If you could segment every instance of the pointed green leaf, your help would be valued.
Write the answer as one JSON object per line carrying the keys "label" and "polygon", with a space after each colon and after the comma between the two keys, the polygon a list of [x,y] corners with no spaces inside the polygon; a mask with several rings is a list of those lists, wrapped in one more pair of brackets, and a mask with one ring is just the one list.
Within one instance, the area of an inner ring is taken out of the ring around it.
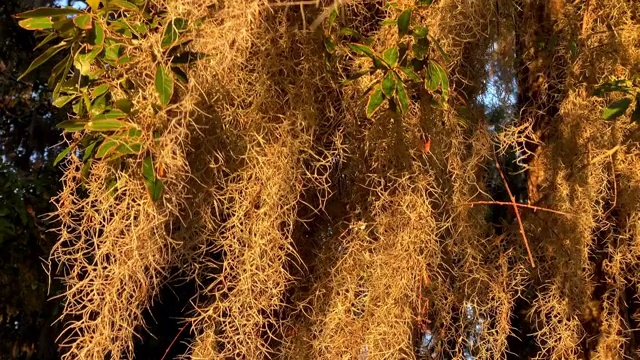
{"label": "pointed green leaf", "polygon": [[442,74],[444,73],[444,69],[435,61],[429,61],[427,69],[426,85],[426,89],[432,91],[437,90],[442,83]]}
{"label": "pointed green leaf", "polygon": [[53,29],[53,22],[50,17],[38,17],[36,18],[31,18],[22,20],[18,22],[18,25],[23,28],[29,30],[38,30]]}
{"label": "pointed green leaf", "polygon": [[398,47],[394,46],[384,51],[382,55],[383,60],[392,68],[396,66],[398,61],[399,53]]}
{"label": "pointed green leaf", "polygon": [[324,45],[326,50],[329,54],[333,54],[334,53],[336,49],[336,45],[334,43],[329,37],[325,37],[324,40]]}
{"label": "pointed green leaf", "polygon": [[103,158],[108,155],[113,151],[119,146],[119,142],[116,140],[106,139],[108,140],[103,141],[101,145],[98,148],[96,152],[95,157],[96,159],[100,159]]}
{"label": "pointed green leaf", "polygon": [[350,36],[356,38],[356,39],[361,38],[361,34],[354,30],[350,28],[343,28],[339,30],[339,35],[344,36]]}
{"label": "pointed green leaf", "polygon": [[395,19],[388,19],[381,22],[381,26],[396,26],[397,24],[397,20]]}
{"label": "pointed green leaf", "polygon": [[54,32],[49,34],[33,49],[35,50],[39,48],[40,48],[54,39],[55,39],[59,36]]}
{"label": "pointed green leaf", "polygon": [[418,0],[417,5],[420,6],[424,6],[431,5],[433,2],[433,0]]}
{"label": "pointed green leaf", "polygon": [[18,18],[24,19],[29,18],[44,17],[48,17],[66,15],[70,15],[82,13],[84,11],[69,7],[65,8],[60,8],[42,7],[44,8],[39,8],[14,15]]}
{"label": "pointed green leaf", "polygon": [[448,63],[450,61],[449,56],[445,53],[443,49],[435,37],[434,37],[430,35],[428,36],[431,41],[436,47],[436,48],[445,62],[446,63]]}
{"label": "pointed green leaf", "polygon": [[379,109],[382,104],[384,100],[384,95],[381,86],[376,86],[370,96],[367,104],[366,113],[367,117],[371,118],[374,113]]}
{"label": "pointed green leaf", "polygon": [[153,162],[151,157],[150,156],[146,156],[143,160],[142,167],[144,179],[152,181],[156,179],[156,177]]}
{"label": "pointed green leaf", "polygon": [[606,108],[604,110],[602,115],[603,119],[609,120],[614,119],[623,115],[626,111],[630,105],[632,100],[631,98],[623,98],[613,102]]}
{"label": "pointed green leaf", "polygon": [[100,0],[86,0],[87,5],[94,11],[97,10],[100,4]]}
{"label": "pointed green leaf", "polygon": [[396,88],[396,75],[392,72],[394,71],[388,71],[386,75],[384,77],[381,83],[383,94],[388,98],[392,98],[395,92]]}
{"label": "pointed green leaf", "polygon": [[425,27],[421,26],[417,26],[413,28],[411,32],[413,36],[417,39],[423,38],[427,37],[428,33],[428,29]]}
{"label": "pointed green leaf", "polygon": [[63,43],[59,44],[48,49],[31,63],[30,67],[17,79],[20,80],[24,78],[24,77],[35,69],[43,64],[64,48],[67,47],[67,44],[63,42]]}
{"label": "pointed green leaf", "polygon": [[403,73],[413,81],[417,82],[421,82],[422,81],[420,77],[416,74],[414,70],[409,67],[405,67],[401,68],[401,70]]}
{"label": "pointed green leaf", "polygon": [[412,9],[410,8],[401,13],[398,17],[397,24],[398,22],[398,33],[401,38],[409,33],[410,23],[411,21]]}
{"label": "pointed green leaf", "polygon": [[93,155],[95,148],[99,141],[97,140],[89,144],[84,151],[82,160],[83,162],[90,158]]}
{"label": "pointed green leaf", "polygon": [[341,85],[345,85],[350,83],[371,72],[370,70],[364,70],[366,71],[361,71],[354,74],[343,81],[342,80]]}
{"label": "pointed green leaf", "polygon": [[338,8],[336,5],[331,11],[329,15],[328,22],[328,27],[331,28],[335,22],[336,19],[338,14]]}
{"label": "pointed green leaf", "polygon": [[442,102],[446,107],[446,104],[448,100],[450,87],[449,85],[449,81],[448,76],[445,70],[441,66],[441,80],[442,98]]}
{"label": "pointed green leaf", "polygon": [[407,113],[409,109],[409,98],[403,83],[399,77],[398,76],[397,83],[397,96],[398,102],[400,106],[401,113]]}
{"label": "pointed green leaf", "polygon": [[64,121],[56,125],[57,128],[60,128],[68,132],[75,132],[79,131],[84,130],[84,125],[87,123],[83,122],[75,121],[68,120],[70,121]]}
{"label": "pointed green leaf", "polygon": [[93,120],[99,120],[97,121],[106,120],[111,120],[125,118],[126,114],[118,110],[112,110],[110,111],[99,115],[94,117]]}
{"label": "pointed green leaf", "polygon": [[106,93],[109,89],[109,85],[107,84],[102,84],[97,86],[91,90],[91,98],[95,98],[94,99]]}
{"label": "pointed green leaf", "polygon": [[161,43],[162,48],[167,48],[172,46],[178,41],[179,35],[178,29],[175,27],[173,22],[168,22],[165,28],[163,36]]}
{"label": "pointed green leaf", "polygon": [[171,72],[167,70],[164,66],[160,65],[156,70],[155,79],[155,88],[161,105],[166,106],[168,105],[173,95],[174,88],[174,84]]}
{"label": "pointed green leaf", "polygon": [[92,131],[114,131],[135,126],[136,125],[128,122],[115,119],[103,119],[99,120],[92,120],[85,124],[85,129]]}
{"label": "pointed green leaf", "polygon": [[104,44],[105,36],[104,30],[102,26],[99,22],[95,22],[93,29],[91,41],[92,45],[97,46],[101,46]]}
{"label": "pointed green leaf", "polygon": [[78,97],[76,96],[78,95],[66,95],[56,98],[56,99],[52,104],[57,107],[60,108],[64,107],[68,103]]}
{"label": "pointed green leaf", "polygon": [[130,99],[123,98],[121,99],[116,100],[114,104],[116,108],[127,114],[131,112],[133,105],[133,104]]}
{"label": "pointed green leaf", "polygon": [[106,98],[106,94],[103,94],[95,99],[92,103],[90,113],[90,115],[94,117],[101,114],[106,110],[107,104]]}
{"label": "pointed green leaf", "polygon": [[73,21],[76,26],[80,29],[86,30],[91,29],[92,25],[92,20],[91,16],[87,14],[82,14],[84,15],[79,15],[74,18]]}
{"label": "pointed green leaf", "polygon": [[364,55],[374,59],[375,55],[371,49],[371,48],[366,45],[355,43],[349,43],[348,46],[350,49],[360,55]]}
{"label": "pointed green leaf", "polygon": [[150,196],[154,202],[157,202],[161,197],[164,187],[163,183],[158,179],[157,179],[153,181],[146,180],[145,183]]}
{"label": "pointed green leaf", "polygon": [[125,10],[134,10],[132,11],[138,10],[138,7],[134,4],[130,2],[122,0],[109,0],[108,3],[109,7],[113,7]]}
{"label": "pointed green leaf", "polygon": [[72,146],[69,146],[59,153],[57,157],[54,159],[53,166],[55,166],[61,161],[71,152],[72,148]]}

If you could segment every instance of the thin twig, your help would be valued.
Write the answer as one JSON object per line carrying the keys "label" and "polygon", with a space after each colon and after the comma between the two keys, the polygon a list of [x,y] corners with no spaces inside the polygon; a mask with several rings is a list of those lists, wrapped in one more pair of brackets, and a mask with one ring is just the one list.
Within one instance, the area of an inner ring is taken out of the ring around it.
{"label": "thin twig", "polygon": [[[515,206],[522,208],[527,208],[532,209],[535,211],[539,210],[542,211],[559,214],[564,215],[571,218],[574,214],[564,212],[556,210],[541,207],[530,205],[520,203],[516,203]],[[472,206],[477,205],[502,205],[513,206],[513,203],[509,202],[495,201],[476,201],[472,202],[467,202],[463,204]]]}
{"label": "thin twig", "polygon": [[189,323],[187,322],[185,322],[185,323],[182,327],[178,333],[174,338],[162,357],[161,360],[165,360],[165,359],[173,345],[180,335],[184,330]]}
{"label": "thin twig", "polygon": [[494,158],[496,165],[498,171],[511,201],[511,205],[514,209],[520,230],[527,252],[530,262],[533,268],[535,268],[535,264],[529,244],[526,235],[523,224],[521,218],[516,200],[511,191],[504,175],[502,171],[497,157],[494,150]]}

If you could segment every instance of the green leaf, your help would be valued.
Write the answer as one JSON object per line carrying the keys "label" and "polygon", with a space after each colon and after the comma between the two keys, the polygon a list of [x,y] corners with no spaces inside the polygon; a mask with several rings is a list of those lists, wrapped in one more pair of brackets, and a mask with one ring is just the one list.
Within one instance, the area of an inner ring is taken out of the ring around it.
{"label": "green leaf", "polygon": [[428,33],[428,29],[426,27],[420,26],[415,26],[411,32],[413,36],[417,39],[419,39],[427,37]]}
{"label": "green leaf", "polygon": [[[163,36],[161,43],[162,48],[168,48],[174,45],[178,41],[180,28],[179,30],[178,26],[182,27],[186,26],[186,22],[184,19],[176,19],[173,21],[168,22],[166,26],[164,31]],[[178,22],[177,20],[182,20]]]}
{"label": "green leaf", "polygon": [[54,32],[49,34],[33,49],[36,50],[39,48],[40,48],[54,39],[58,37],[58,35]]}
{"label": "green leaf", "polygon": [[427,6],[432,4],[433,2],[433,0],[418,0],[417,5],[420,6]]}
{"label": "green leaf", "polygon": [[114,106],[115,104],[115,107],[127,114],[131,112],[133,105],[133,104],[130,100],[126,98],[122,98],[115,101]]}
{"label": "green leaf", "polygon": [[341,85],[345,85],[350,83],[371,72],[370,70],[364,70],[366,71],[361,71],[354,74],[349,77],[343,81],[342,80]]}
{"label": "green leaf", "polygon": [[395,92],[396,88],[396,76],[393,71],[389,70],[386,74],[383,79],[381,83],[382,91],[387,98],[392,98]]}
{"label": "green leaf", "polygon": [[95,98],[94,99],[106,93],[109,89],[109,85],[107,84],[102,84],[97,86],[91,90],[91,98]]}
{"label": "green leaf", "polygon": [[633,86],[632,82],[626,79],[617,79],[598,85],[594,90],[594,95],[600,97],[601,97],[608,93],[615,92],[620,92],[628,94],[632,91]]}
{"label": "green leaf", "polygon": [[343,28],[339,30],[339,35],[346,36],[350,36],[356,38],[361,38],[361,34],[358,32],[350,28]]}
{"label": "green leaf", "polygon": [[103,141],[101,145],[98,148],[95,154],[95,159],[99,159],[103,158],[108,155],[120,145],[119,141],[110,139]]}
{"label": "green leaf", "polygon": [[150,196],[154,202],[156,202],[160,200],[164,187],[163,183],[158,179],[157,179],[153,181],[146,180],[145,183]]}
{"label": "green leaf", "polygon": [[90,121],[85,124],[85,128],[90,131],[114,131],[131,127],[135,127],[135,124],[115,119],[101,119],[99,120],[94,120]]}
{"label": "green leaf", "polygon": [[112,110],[110,111],[100,115],[93,117],[94,122],[96,120],[100,121],[105,120],[111,120],[125,118],[126,114],[118,110]]}
{"label": "green leaf", "polygon": [[109,7],[113,7],[126,10],[134,10],[132,11],[138,10],[138,7],[134,4],[130,2],[122,0],[109,0],[108,3]]}
{"label": "green leaf", "polygon": [[334,53],[336,49],[336,45],[334,43],[329,37],[325,37],[324,40],[324,44],[325,48],[329,54],[333,54]]}
{"label": "green leaf", "polygon": [[383,60],[392,68],[396,66],[398,61],[399,53],[398,47],[394,46],[384,51],[382,55]]}
{"label": "green leaf", "polygon": [[426,89],[430,91],[434,91],[438,89],[438,88],[442,83],[442,74],[444,73],[444,69],[435,61],[429,61],[427,69],[426,85]]}
{"label": "green leaf", "polygon": [[53,28],[53,21],[48,17],[38,17],[36,18],[31,18],[19,21],[18,24],[21,27],[28,30],[42,30],[49,29]]}
{"label": "green leaf", "polygon": [[42,7],[44,8],[39,8],[14,15],[18,18],[27,19],[25,18],[47,17],[67,15],[79,14],[84,11],[69,7],[64,8],[60,8]]}
{"label": "green leaf", "polygon": [[59,153],[57,157],[54,159],[53,166],[55,166],[67,156],[71,151],[73,147],[71,146],[69,146]]}
{"label": "green leaf", "polygon": [[82,160],[83,162],[90,158],[93,154],[96,146],[98,144],[99,140],[95,140],[97,141],[94,141],[86,147],[84,151]]}
{"label": "green leaf", "polygon": [[84,125],[87,123],[83,122],[75,121],[68,120],[70,121],[64,121],[56,125],[57,128],[60,128],[68,132],[75,132],[79,131],[84,130]]}
{"label": "green leaf", "polygon": [[409,67],[404,67],[400,69],[403,73],[413,81],[417,82],[421,82],[422,80],[415,72],[414,70]]}
{"label": "green leaf", "polygon": [[364,55],[369,57],[372,58],[376,57],[371,48],[366,45],[355,43],[349,43],[348,46],[351,50],[360,55]]}
{"label": "green leaf", "polygon": [[74,18],[73,21],[76,26],[80,29],[86,30],[91,29],[92,25],[92,20],[91,16],[87,14],[82,14],[84,15],[79,15]]}
{"label": "green leaf", "polygon": [[608,107],[604,109],[602,116],[604,120],[611,120],[624,115],[624,114],[630,105],[632,100],[631,98],[623,98],[618,100],[611,103]]}
{"label": "green leaf", "polygon": [[94,24],[91,41],[94,46],[101,46],[104,44],[105,36],[104,30],[102,26],[99,22],[95,22]]}
{"label": "green leaf", "polygon": [[412,9],[410,8],[401,13],[398,17],[397,21],[398,25],[398,33],[401,38],[409,33],[410,23],[411,21]]}
{"label": "green leaf", "polygon": [[435,37],[434,37],[430,35],[428,36],[431,41],[436,47],[436,48],[440,54],[444,61],[448,63],[450,61],[449,56],[445,53],[443,49]]}
{"label": "green leaf", "polygon": [[90,115],[95,117],[96,116],[101,114],[105,111],[107,106],[106,101],[106,94],[103,94],[95,99],[91,105]]}
{"label": "green leaf", "polygon": [[329,15],[328,22],[328,27],[331,28],[335,22],[336,19],[338,14],[338,9],[336,5],[331,11]]}
{"label": "green leaf", "polygon": [[379,109],[382,104],[384,100],[384,94],[382,90],[381,86],[376,86],[373,91],[369,97],[366,110],[366,114],[368,118],[371,118],[374,113]]}
{"label": "green leaf", "polygon": [[59,44],[48,49],[31,63],[30,67],[17,79],[20,80],[24,78],[24,77],[35,69],[43,64],[51,58],[61,50],[68,45],[64,42]]}
{"label": "green leaf", "polygon": [[382,27],[383,26],[396,26],[397,24],[397,20],[395,19],[388,19],[381,22]]}
{"label": "green leaf", "polygon": [[93,10],[97,10],[100,4],[100,0],[86,0],[87,5]]}
{"label": "green leaf", "polygon": [[67,104],[78,97],[77,95],[63,95],[65,96],[61,96],[55,99],[52,104],[57,107],[60,108],[64,107]]}
{"label": "green leaf", "polygon": [[174,87],[173,76],[172,78],[171,72],[167,70],[164,66],[160,65],[156,70],[155,79],[155,88],[159,98],[161,105],[166,106],[168,105],[173,95]]}
{"label": "green leaf", "polygon": [[407,113],[409,109],[409,98],[403,83],[401,79],[398,76],[397,81],[397,97],[400,107],[401,113]]}
{"label": "green leaf", "polygon": [[425,38],[421,38],[415,43],[414,43],[412,48],[415,58],[419,60],[423,60],[428,55],[429,49],[429,41]]}
{"label": "green leaf", "polygon": [[151,157],[150,156],[146,156],[143,160],[142,167],[144,179],[152,181],[156,179],[156,177],[153,162]]}

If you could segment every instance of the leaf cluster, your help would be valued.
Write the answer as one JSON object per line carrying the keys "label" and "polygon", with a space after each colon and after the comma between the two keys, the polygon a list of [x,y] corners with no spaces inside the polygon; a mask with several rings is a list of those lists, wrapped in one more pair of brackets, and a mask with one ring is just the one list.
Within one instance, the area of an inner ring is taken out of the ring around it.
{"label": "leaf cluster", "polygon": [[[71,106],[73,117],[56,125],[67,132],[81,132],[80,140],[63,150],[55,160],[54,165],[71,153],[81,154],[84,163],[83,174],[88,177],[92,161],[97,159],[114,160],[129,156],[141,156],[149,151],[145,148],[141,129],[133,120],[138,110],[131,97],[141,88],[134,79],[123,77],[113,80],[113,74],[127,73],[118,70],[132,62],[132,49],[149,34],[162,33],[161,46],[163,53],[158,57],[154,83],[157,101],[153,108],[158,111],[169,106],[174,98],[175,82],[188,83],[186,71],[189,63],[203,56],[186,50],[188,43],[181,35],[191,26],[186,19],[170,18],[164,11],[152,8],[145,0],[88,0],[89,9],[81,10],[70,7],[62,8],[44,7],[18,14],[20,27],[39,32],[43,38],[36,48],[48,47],[29,67],[23,74],[22,78],[61,52],[65,54],[64,58],[54,66],[48,81],[49,87],[53,89],[52,104],[58,107]],[[157,185],[158,180],[154,177],[153,181],[147,183],[150,193],[155,194],[163,188]]]}
{"label": "leaf cluster", "polygon": [[444,67],[431,56],[433,47],[437,50],[444,61],[448,61],[448,57],[435,38],[431,35],[426,27],[413,23],[413,14],[417,6],[429,6],[432,1],[417,1],[416,6],[400,11],[397,3],[389,3],[388,8],[392,11],[398,12],[394,18],[383,22],[381,26],[393,26],[397,28],[398,36],[397,42],[392,46],[379,53],[371,48],[372,40],[363,38],[355,29],[336,27],[336,20],[338,16],[338,7],[334,9],[328,18],[327,24],[328,32],[324,39],[325,50],[331,55],[341,52],[358,57],[370,59],[372,64],[369,69],[355,73],[342,83],[347,84],[365,75],[372,75],[376,79],[365,92],[368,97],[366,112],[367,117],[372,117],[387,100],[390,109],[396,113],[403,114],[409,111],[410,100],[407,89],[414,84],[420,84],[430,93],[439,97],[439,106],[446,107],[450,90],[449,78]]}
{"label": "leaf cluster", "polygon": [[636,76],[633,80],[625,79],[614,79],[598,85],[593,92],[595,96],[602,97],[610,93],[621,93],[626,96],[612,102],[603,110],[602,117],[606,120],[612,120],[624,115],[631,106],[635,98],[635,107],[631,115],[631,120],[636,123],[640,124],[640,77]]}

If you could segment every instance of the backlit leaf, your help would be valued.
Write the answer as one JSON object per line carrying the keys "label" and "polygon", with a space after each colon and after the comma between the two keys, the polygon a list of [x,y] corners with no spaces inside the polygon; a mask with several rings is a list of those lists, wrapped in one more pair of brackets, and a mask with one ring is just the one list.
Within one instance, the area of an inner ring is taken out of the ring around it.
{"label": "backlit leaf", "polygon": [[119,120],[113,119],[104,119],[100,120],[93,120],[86,123],[85,128],[91,131],[113,131],[131,127],[135,126],[134,124],[127,122]]}
{"label": "backlit leaf", "polygon": [[71,151],[73,147],[71,146],[69,146],[59,153],[55,159],[54,158],[53,166],[55,166],[67,156]]}
{"label": "backlit leaf", "polygon": [[411,20],[412,10],[413,9],[409,8],[401,13],[398,17],[397,23],[398,27],[398,33],[400,37],[402,37],[408,34]]}
{"label": "backlit leaf", "polygon": [[92,20],[91,16],[87,14],[82,14],[84,15],[79,15],[74,18],[73,21],[76,26],[80,29],[87,30],[91,28],[92,26]]}
{"label": "backlit leaf", "polygon": [[143,160],[142,167],[143,175],[146,180],[155,180],[156,178],[155,172],[152,159],[150,156],[146,156]]}
{"label": "backlit leaf", "polygon": [[119,141],[115,140],[108,139],[104,141],[103,142],[98,148],[95,155],[95,158],[99,159],[103,158],[108,155],[120,145]]}
{"label": "backlit leaf", "polygon": [[90,113],[92,116],[96,116],[102,114],[106,109],[106,94],[103,94],[95,99],[92,104],[91,107]]}
{"label": "backlit leaf", "polygon": [[46,50],[46,51],[33,61],[29,67],[18,79],[19,81],[35,69],[43,64],[51,58],[61,50],[66,47],[67,44],[63,42]]}
{"label": "backlit leaf", "polygon": [[86,0],[87,5],[93,10],[97,10],[100,4],[100,0]]}
{"label": "backlit leaf", "polygon": [[63,95],[65,96],[60,96],[53,101],[53,105],[59,108],[61,108],[71,101],[78,97],[76,96],[78,95]]}
{"label": "backlit leaf", "polygon": [[105,113],[94,117],[93,120],[97,120],[101,121],[102,120],[109,120],[120,119],[126,117],[126,114],[121,111],[117,110],[112,110],[110,111]]}
{"label": "backlit leaf", "polygon": [[29,30],[40,30],[49,29],[53,28],[53,22],[50,17],[37,17],[35,18],[31,18],[19,21],[18,23],[20,27]]}
{"label": "backlit leaf", "polygon": [[396,77],[393,71],[388,71],[386,75],[384,77],[381,83],[383,94],[388,98],[392,98],[395,92],[396,88]]}
{"label": "backlit leaf", "polygon": [[161,105],[166,106],[168,105],[173,95],[174,85],[173,78],[171,72],[167,70],[164,66],[160,65],[156,70],[155,79],[155,88]]}
{"label": "backlit leaf", "polygon": [[109,89],[109,85],[107,84],[101,84],[92,89],[91,94],[91,98],[95,98],[94,99],[101,95],[102,95],[108,91]]}
{"label": "backlit leaf", "polygon": [[48,17],[66,15],[78,14],[84,11],[69,7],[65,8],[60,8],[42,7],[44,8],[39,8],[14,15],[18,18],[23,18],[21,19],[29,18],[44,17]]}
{"label": "backlit leaf", "polygon": [[138,7],[134,4],[130,2],[122,0],[109,0],[108,3],[109,7],[113,7],[128,10],[138,10]]}
{"label": "backlit leaf", "polygon": [[70,121],[64,121],[56,125],[57,128],[60,128],[66,131],[71,132],[75,132],[79,131],[84,130],[84,125],[87,123],[83,122],[74,121],[68,120]]}
{"label": "backlit leaf", "polygon": [[409,108],[409,98],[403,83],[399,77],[398,76],[397,83],[397,96],[398,102],[400,106],[401,113],[405,113],[408,112]]}
{"label": "backlit leaf", "polygon": [[398,61],[399,53],[398,47],[394,46],[384,51],[382,55],[383,60],[392,68],[396,66]]}
{"label": "backlit leaf", "polygon": [[384,100],[384,95],[381,86],[376,86],[373,91],[369,97],[367,105],[366,112],[367,117],[371,118],[374,113],[379,109],[382,104]]}
{"label": "backlit leaf", "polygon": [[105,36],[104,30],[102,26],[99,22],[95,22],[93,29],[92,38],[91,38],[93,46],[101,46],[104,44]]}
{"label": "backlit leaf", "polygon": [[610,120],[614,119],[623,115],[626,111],[630,105],[632,100],[631,98],[623,98],[613,102],[606,108],[604,110],[602,115],[603,119]]}
{"label": "backlit leaf", "polygon": [[412,35],[416,38],[418,39],[427,37],[428,33],[428,29],[426,27],[420,26],[416,26],[412,31]]}
{"label": "backlit leaf", "polygon": [[58,37],[58,35],[54,32],[49,34],[33,49],[35,50],[39,48],[40,48],[54,39]]}

